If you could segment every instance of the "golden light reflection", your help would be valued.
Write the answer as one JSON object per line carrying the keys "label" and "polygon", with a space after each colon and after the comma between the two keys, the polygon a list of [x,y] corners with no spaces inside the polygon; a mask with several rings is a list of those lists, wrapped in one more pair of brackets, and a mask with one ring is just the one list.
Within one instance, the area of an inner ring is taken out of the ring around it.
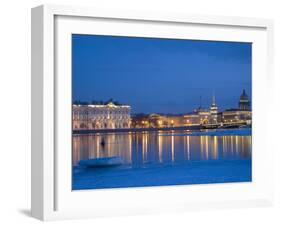
{"label": "golden light reflection", "polygon": [[239,140],[238,142],[239,137],[237,136],[235,136],[235,151],[238,152],[239,148]]}
{"label": "golden light reflection", "polygon": [[233,136],[230,136],[231,144],[231,151],[233,154],[234,149],[234,145]]}
{"label": "golden light reflection", "polygon": [[[80,152],[78,151],[73,151],[72,164],[75,165],[75,164],[80,158]],[[78,150],[79,148],[80,139],[73,139],[73,150]]]}
{"label": "golden light reflection", "polygon": [[95,143],[96,148],[97,152],[96,150],[97,155],[96,155],[98,159],[100,156],[100,145],[101,141],[100,140],[100,136],[97,136],[96,140],[98,141],[96,142]]}
{"label": "golden light reflection", "polygon": [[203,138],[204,137],[200,136],[200,150],[201,158],[204,159],[204,149],[203,142]]}
{"label": "golden light reflection", "polygon": [[107,149],[109,150],[105,150],[109,152],[109,156],[113,156],[113,153],[111,152],[113,152],[111,144],[112,142],[112,135],[109,135],[107,140],[108,140],[106,144],[107,145]]}
{"label": "golden light reflection", "polygon": [[213,157],[214,159],[218,159],[218,137],[216,136],[214,136],[214,140],[213,151]]}
{"label": "golden light reflection", "polygon": [[163,139],[162,141],[163,138],[159,133],[158,138],[158,144],[159,158],[159,162],[163,162],[163,148],[162,150],[163,146]]}
{"label": "golden light reflection", "polygon": [[132,135],[130,132],[129,137],[129,147],[128,158],[129,162],[132,162]]}
{"label": "golden light reflection", "polygon": [[143,136],[142,139],[142,144],[143,150],[142,148],[143,157],[143,161],[146,162],[147,160],[147,151],[148,141],[148,137],[147,133],[143,133],[142,136]]}
{"label": "golden light reflection", "polygon": [[175,155],[174,151],[175,153],[174,148],[174,133],[171,137],[171,145],[172,157],[172,161],[173,163],[175,159]]}
{"label": "golden light reflection", "polygon": [[228,158],[247,158],[251,157],[251,144],[252,146],[251,136],[216,136],[212,137],[208,136],[177,136],[177,132],[164,132],[154,133],[147,132],[141,133],[118,133],[81,136],[73,136],[73,165],[76,165],[80,159],[97,158],[119,156],[123,158],[126,163],[131,164],[147,162],[175,162],[181,160],[200,160]]}
{"label": "golden light reflection", "polygon": [[226,138],[224,135],[222,138],[223,145],[222,143],[223,153],[223,157],[225,157],[226,151],[226,140],[225,142]]}
{"label": "golden light reflection", "polygon": [[206,148],[205,146],[206,154],[206,159],[209,159],[209,137],[205,136],[205,144]]}
{"label": "golden light reflection", "polygon": [[187,160],[190,160],[190,137],[189,136],[185,136],[186,140],[186,144],[187,156]]}

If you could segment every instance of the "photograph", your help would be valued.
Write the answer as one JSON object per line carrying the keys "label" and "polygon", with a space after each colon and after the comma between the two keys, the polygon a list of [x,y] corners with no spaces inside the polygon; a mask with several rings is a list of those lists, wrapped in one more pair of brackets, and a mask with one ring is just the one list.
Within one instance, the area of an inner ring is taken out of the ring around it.
{"label": "photograph", "polygon": [[72,34],[72,164],[72,190],[103,189],[182,185],[194,186],[199,184],[228,183],[252,183],[252,42],[215,41],[150,37],[135,37],[103,35]]}

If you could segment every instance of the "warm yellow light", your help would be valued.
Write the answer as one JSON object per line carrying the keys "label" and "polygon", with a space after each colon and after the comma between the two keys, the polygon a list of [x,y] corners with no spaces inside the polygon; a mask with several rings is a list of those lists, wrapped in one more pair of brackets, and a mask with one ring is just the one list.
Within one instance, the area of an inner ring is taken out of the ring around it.
{"label": "warm yellow light", "polygon": [[171,120],[172,125],[174,122],[174,120]]}
{"label": "warm yellow light", "polygon": [[160,119],[158,122],[161,126],[162,122]]}

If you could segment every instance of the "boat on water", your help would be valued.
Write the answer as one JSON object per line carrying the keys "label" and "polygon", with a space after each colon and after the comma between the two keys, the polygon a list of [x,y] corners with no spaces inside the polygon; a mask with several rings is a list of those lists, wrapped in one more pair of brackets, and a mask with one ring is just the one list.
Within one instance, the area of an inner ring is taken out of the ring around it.
{"label": "boat on water", "polygon": [[124,163],[123,159],[119,156],[111,156],[113,157],[97,158],[82,160],[79,161],[79,166],[88,167],[110,167],[122,165]]}

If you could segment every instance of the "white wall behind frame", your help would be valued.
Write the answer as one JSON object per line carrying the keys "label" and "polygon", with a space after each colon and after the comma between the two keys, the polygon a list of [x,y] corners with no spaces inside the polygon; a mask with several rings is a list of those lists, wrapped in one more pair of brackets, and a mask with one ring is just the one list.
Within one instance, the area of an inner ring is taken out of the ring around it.
{"label": "white wall behind frame", "polygon": [[[116,1],[112,0],[97,1],[93,0],[83,0],[78,3],[76,0],[59,0],[55,1],[47,0],[42,1],[38,0],[11,0],[1,2],[0,24],[1,28],[0,42],[1,78],[5,80],[0,83],[1,107],[0,115],[2,119],[1,138],[2,161],[0,165],[1,183],[0,196],[1,200],[0,209],[1,217],[0,221],[1,225],[37,225],[42,223],[27,216],[30,205],[30,81],[30,8],[43,3],[69,4],[73,5],[78,4],[87,6],[120,9],[148,10],[166,12],[186,12],[198,14],[207,14],[275,18],[275,71],[277,76],[281,74],[280,65],[281,57],[280,53],[281,27],[280,1],[273,0],[251,1],[238,0],[234,1],[215,0],[211,1],[195,0],[191,1],[181,0],[166,1],[160,0],[137,0],[133,1],[125,0]],[[229,226],[236,225],[281,225],[280,212],[281,168],[280,163],[281,156],[279,152],[275,152],[275,179],[277,202],[276,206],[272,208],[240,209],[223,211],[191,212],[184,214],[166,214],[147,216],[127,217],[91,220],[55,222],[56,225],[133,225],[160,225],[187,225],[226,225],[226,221]],[[272,118],[276,119],[281,116],[280,104],[281,89],[277,89],[272,93],[280,97],[276,100],[274,109],[271,113]],[[268,125],[273,135],[270,146],[275,149],[279,139],[277,135],[279,130],[272,125]],[[20,135],[16,141],[11,134],[16,130]],[[280,86],[280,76],[275,77],[275,86]],[[274,120],[277,125],[280,129],[280,121]],[[11,159],[13,159],[13,167],[11,167]],[[24,120],[9,120],[11,118]]]}

